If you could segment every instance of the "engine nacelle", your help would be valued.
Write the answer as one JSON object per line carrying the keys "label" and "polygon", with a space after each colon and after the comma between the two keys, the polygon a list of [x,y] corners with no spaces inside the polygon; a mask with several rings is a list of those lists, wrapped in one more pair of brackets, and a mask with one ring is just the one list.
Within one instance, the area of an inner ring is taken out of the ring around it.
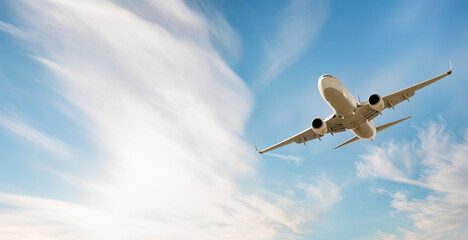
{"label": "engine nacelle", "polygon": [[380,112],[380,111],[384,110],[385,107],[383,99],[377,94],[373,94],[369,97],[368,101],[371,108],[375,110]]}
{"label": "engine nacelle", "polygon": [[326,122],[322,121],[324,120],[320,118],[317,118],[312,121],[312,128],[314,132],[320,135],[325,135],[327,131],[327,127]]}

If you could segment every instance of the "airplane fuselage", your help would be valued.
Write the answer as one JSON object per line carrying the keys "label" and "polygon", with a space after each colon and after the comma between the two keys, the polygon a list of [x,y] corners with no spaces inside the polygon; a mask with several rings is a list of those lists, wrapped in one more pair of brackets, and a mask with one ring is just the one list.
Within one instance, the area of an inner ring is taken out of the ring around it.
{"label": "airplane fuselage", "polygon": [[342,118],[345,128],[350,130],[357,136],[362,139],[374,139],[377,131],[374,123],[372,120],[368,121],[366,117],[356,111],[359,103],[344,85],[336,78],[330,75],[322,75],[318,81],[318,88],[322,97],[330,106],[334,110],[336,115]]}

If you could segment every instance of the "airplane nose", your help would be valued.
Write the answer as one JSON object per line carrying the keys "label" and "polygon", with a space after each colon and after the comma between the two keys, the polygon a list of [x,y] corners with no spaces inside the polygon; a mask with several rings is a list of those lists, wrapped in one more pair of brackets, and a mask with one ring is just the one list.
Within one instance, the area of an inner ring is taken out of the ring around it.
{"label": "airplane nose", "polygon": [[321,75],[318,80],[318,85],[321,86],[322,86],[322,82],[328,80],[326,79],[330,79],[334,77],[328,74],[323,74],[325,75]]}
{"label": "airplane nose", "polygon": [[334,77],[328,74],[325,74],[319,77],[321,78],[318,79],[328,78],[332,78]]}

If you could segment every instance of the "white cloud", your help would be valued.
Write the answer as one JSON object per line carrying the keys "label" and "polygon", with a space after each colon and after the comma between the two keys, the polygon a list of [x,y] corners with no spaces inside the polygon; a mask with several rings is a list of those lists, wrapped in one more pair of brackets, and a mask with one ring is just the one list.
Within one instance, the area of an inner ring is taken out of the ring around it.
{"label": "white cloud", "polygon": [[378,229],[376,235],[371,239],[380,240],[396,240],[399,238],[396,235],[385,233],[379,230]]}
{"label": "white cloud", "polygon": [[18,37],[26,37],[26,36],[25,32],[24,32],[12,25],[4,22],[0,21],[0,30],[8,33]]}
{"label": "white cloud", "polygon": [[237,33],[226,20],[223,16],[221,12],[210,4],[205,1],[200,1],[198,2],[200,9],[200,11],[204,13],[205,18],[205,22],[211,34],[215,41],[212,42],[217,43],[225,48],[234,58],[238,58],[240,51],[242,43],[241,39]]}
{"label": "white cloud", "polygon": [[54,154],[62,155],[69,155],[69,147],[61,141],[54,138],[33,128],[20,117],[16,114],[10,111],[6,111],[5,113],[0,113],[0,125],[12,132],[25,139],[37,145]]}
{"label": "white cloud", "polygon": [[285,160],[289,162],[291,161],[295,163],[296,164],[301,164],[304,160],[304,158],[302,157],[291,155],[285,155],[270,153],[265,153],[265,155],[271,156]]}
{"label": "white cloud", "polygon": [[266,41],[267,55],[262,65],[262,74],[257,83],[261,87],[267,86],[282,72],[298,60],[305,50],[307,50],[318,35],[319,31],[324,24],[329,14],[329,1],[301,0],[292,0],[281,14],[276,35],[270,41]]}
{"label": "white cloud", "polygon": [[[315,213],[322,211],[335,202],[340,189],[335,186],[331,192],[323,192],[321,187],[312,188],[306,183],[295,191],[313,191],[308,195],[310,202],[318,198],[322,204],[309,209],[291,197],[273,194],[258,184],[256,172],[256,154],[240,137],[252,105],[252,97],[244,82],[229,68],[214,50],[209,39],[210,27],[181,1],[141,1],[133,6],[134,12],[108,1],[50,1],[19,1],[14,3],[16,12],[20,15],[25,31],[33,33],[34,38],[27,39],[34,47],[37,60],[45,65],[55,75],[50,85],[61,95],[80,110],[85,118],[77,118],[99,152],[95,159],[106,165],[105,170],[97,174],[106,176],[107,181],[97,182],[84,199],[99,199],[92,202],[76,204],[49,199],[7,194],[0,194],[0,201],[8,208],[2,208],[0,234],[15,239],[31,239],[25,232],[33,232],[36,239],[150,239],[268,239],[281,233],[300,232],[305,228],[304,223],[312,220]],[[137,15],[143,11],[165,12],[159,19],[147,19]],[[76,181],[87,183],[88,175]],[[327,179],[324,186],[334,186]],[[191,29],[185,33],[179,29]]]}
{"label": "white cloud", "polygon": [[[372,148],[369,154],[362,156],[363,161],[357,163],[359,176],[375,177],[414,185],[428,189],[430,193],[423,198],[410,198],[410,191],[399,191],[391,195],[392,199],[391,206],[401,212],[408,212],[414,225],[408,229],[400,228],[405,239],[463,239],[468,233],[468,225],[466,221],[468,217],[468,174],[468,131],[465,132],[465,138],[464,142],[459,143],[454,140],[454,136],[447,132],[445,123],[439,124],[432,122],[421,128],[416,142],[399,144],[392,142],[381,147]],[[412,174],[407,170],[417,168],[417,174]],[[409,167],[405,167],[402,162],[406,163]],[[407,146],[411,146],[409,151]]]}
{"label": "white cloud", "polygon": [[309,199],[316,199],[315,205],[325,209],[331,206],[342,199],[340,192],[341,188],[329,180],[322,174],[322,178],[316,183],[310,183],[308,184],[304,183],[300,183],[298,187],[305,190],[305,192]]}

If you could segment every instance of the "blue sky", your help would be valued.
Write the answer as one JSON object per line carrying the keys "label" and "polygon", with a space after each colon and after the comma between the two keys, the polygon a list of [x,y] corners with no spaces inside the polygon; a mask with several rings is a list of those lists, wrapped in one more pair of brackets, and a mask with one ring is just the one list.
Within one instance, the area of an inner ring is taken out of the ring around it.
{"label": "blue sky", "polygon": [[[468,159],[467,102],[468,4],[464,1],[363,1],[359,2],[298,0],[284,1],[51,1],[12,1],[0,3],[0,235],[6,239],[374,239],[463,239],[468,233]],[[380,125],[409,116],[409,120],[379,134],[374,141],[360,141],[336,150],[332,148],[352,137],[350,131],[303,145],[292,144],[261,156],[254,151],[253,144],[264,148],[308,128],[312,119],[329,115],[333,112],[321,98],[317,88],[317,77],[326,73],[334,75],[363,100],[373,93],[385,95],[446,72],[451,58],[455,74],[418,92],[411,100],[383,113],[375,122]]]}

